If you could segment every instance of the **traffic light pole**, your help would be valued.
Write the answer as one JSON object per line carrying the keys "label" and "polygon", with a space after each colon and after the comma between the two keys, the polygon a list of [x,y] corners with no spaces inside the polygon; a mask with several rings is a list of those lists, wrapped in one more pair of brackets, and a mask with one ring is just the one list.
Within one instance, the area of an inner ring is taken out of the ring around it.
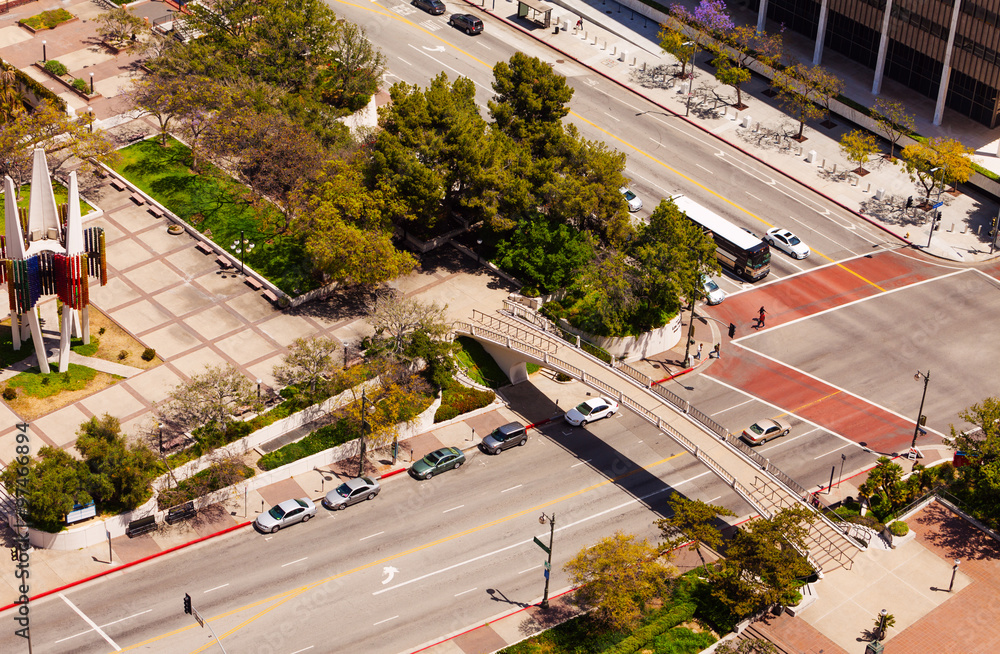
{"label": "traffic light pole", "polygon": [[191,603],[191,598],[189,594],[185,592],[184,599],[184,613],[193,615],[198,623],[203,627],[207,626],[209,629],[212,635],[218,643],[223,654],[227,654],[226,650],[211,625],[202,618],[196,609],[194,609]]}

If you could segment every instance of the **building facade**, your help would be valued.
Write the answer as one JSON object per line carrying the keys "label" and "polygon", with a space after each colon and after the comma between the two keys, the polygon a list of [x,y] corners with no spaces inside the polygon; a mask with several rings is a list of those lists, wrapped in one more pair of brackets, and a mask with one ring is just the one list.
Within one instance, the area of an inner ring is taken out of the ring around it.
{"label": "building facade", "polygon": [[758,27],[763,30],[766,18],[816,41],[813,64],[820,64],[825,46],[874,70],[873,94],[879,93],[883,78],[892,79],[936,101],[934,123],[940,125],[945,106],[993,129],[1000,124],[1000,0],[750,0],[750,7],[758,12]]}

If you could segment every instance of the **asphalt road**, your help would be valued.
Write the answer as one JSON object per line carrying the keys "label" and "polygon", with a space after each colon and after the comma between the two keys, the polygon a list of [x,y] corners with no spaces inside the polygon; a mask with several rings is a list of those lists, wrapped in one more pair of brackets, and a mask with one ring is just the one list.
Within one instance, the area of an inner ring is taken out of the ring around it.
{"label": "asphalt road", "polygon": [[[181,609],[185,591],[231,652],[361,651],[396,654],[542,597],[544,552],[531,541],[536,536],[548,542],[548,527],[537,522],[541,512],[556,516],[551,592],[570,585],[561,567],[582,548],[617,530],[655,539],[654,521],[663,515],[673,488],[691,497],[726,505],[743,516],[751,511],[730,490],[673,443],[633,415],[625,413],[580,429],[557,422],[531,434],[527,445],[495,456],[474,453],[464,467],[422,483],[402,475],[387,480],[379,497],[341,512],[321,510],[316,519],[267,536],[247,528],[41,600],[31,608],[34,652],[104,652],[108,651],[191,652],[214,649],[208,630],[200,628]],[[24,645],[7,630],[0,634],[0,651],[17,651]]]}

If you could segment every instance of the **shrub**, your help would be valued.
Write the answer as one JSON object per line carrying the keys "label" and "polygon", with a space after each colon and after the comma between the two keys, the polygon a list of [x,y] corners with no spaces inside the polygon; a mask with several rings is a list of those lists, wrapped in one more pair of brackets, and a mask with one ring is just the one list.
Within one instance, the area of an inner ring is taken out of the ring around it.
{"label": "shrub", "polygon": [[560,382],[568,382],[573,381],[573,377],[564,373],[560,372],[555,375],[555,381]]}
{"label": "shrub", "polygon": [[4,400],[11,401],[17,398],[17,394],[16,389],[8,387],[3,390],[2,396]]}
{"label": "shrub", "polygon": [[119,361],[123,361],[127,359],[130,355],[129,351],[123,349],[118,353],[117,357]]}
{"label": "shrub", "polygon": [[104,335],[106,331],[106,328],[104,327],[100,327],[98,331],[98,335]]}
{"label": "shrub", "polygon": [[144,361],[151,361],[155,358],[156,354],[155,349],[151,348],[145,348],[141,356]]}
{"label": "shrub", "polygon": [[90,89],[89,85],[87,81],[81,78],[77,78],[72,81],[71,86],[78,91],[82,93],[89,93]]}
{"label": "shrub", "polygon": [[439,422],[447,421],[465,413],[487,406],[495,399],[495,393],[491,391],[485,391],[467,387],[453,381],[443,388],[442,397],[442,403],[435,414],[434,421]]}
{"label": "shrub", "polygon": [[890,531],[894,536],[899,537],[905,536],[909,533],[909,528],[907,524],[903,521],[893,521],[889,526]]}
{"label": "shrub", "polygon": [[681,623],[691,619],[694,615],[696,607],[693,603],[684,602],[678,604],[667,611],[650,624],[635,631],[632,635],[605,651],[606,654],[632,654],[641,650],[658,636]]}
{"label": "shrub", "polygon": [[50,73],[57,76],[62,76],[68,74],[68,68],[63,64],[55,59],[51,59],[46,62],[44,66],[45,70]]}
{"label": "shrub", "polygon": [[301,440],[284,446],[263,456],[258,462],[258,466],[263,470],[271,470],[313,454],[353,440],[360,435],[355,426],[343,419],[334,424],[326,426],[313,432]]}

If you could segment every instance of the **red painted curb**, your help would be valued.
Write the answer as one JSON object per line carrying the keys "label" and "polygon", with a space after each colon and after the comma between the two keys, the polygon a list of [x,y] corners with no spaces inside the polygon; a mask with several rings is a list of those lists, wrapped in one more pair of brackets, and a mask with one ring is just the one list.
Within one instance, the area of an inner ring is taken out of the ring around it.
{"label": "red painted curb", "polygon": [[848,207],[830,196],[763,160],[759,157],[726,140],[719,135],[654,100],[638,90],[631,87],[596,68],[587,65],[577,58],[533,33],[468,0],[464,0],[466,4],[473,6],[502,21],[547,47],[574,61],[582,66],[624,89],[644,99],[711,137],[749,157],[778,174],[796,184],[801,186],[822,197],[829,202],[858,217],[875,227],[910,246],[915,246],[914,242],[897,234],[882,224],[867,217],[861,213]]}
{"label": "red painted curb", "polygon": [[[483,623],[483,624],[475,626],[453,636],[449,637],[414,651],[410,654],[417,654],[437,646],[443,643],[452,641],[454,639],[488,625],[490,623]],[[537,604],[524,607],[504,616],[497,621],[509,618],[530,608],[537,607]],[[562,593],[551,597],[550,600],[558,598],[573,592],[579,588],[572,588]]]}
{"label": "red painted curb", "polygon": [[[114,573],[190,546],[250,525],[253,521],[248,521],[229,527],[220,531],[162,551],[113,568],[38,594],[28,599],[34,601],[55,593],[74,587],[100,577]],[[0,613],[20,605],[16,603],[0,607]]]}
{"label": "red painted curb", "polygon": [[398,468],[400,469],[393,470],[384,474],[379,477],[379,480],[385,479],[399,474],[406,471],[406,468]]}
{"label": "red painted curb", "polygon": [[660,380],[652,382],[650,386],[655,386],[674,379],[691,371],[695,370],[697,366],[692,366]]}

